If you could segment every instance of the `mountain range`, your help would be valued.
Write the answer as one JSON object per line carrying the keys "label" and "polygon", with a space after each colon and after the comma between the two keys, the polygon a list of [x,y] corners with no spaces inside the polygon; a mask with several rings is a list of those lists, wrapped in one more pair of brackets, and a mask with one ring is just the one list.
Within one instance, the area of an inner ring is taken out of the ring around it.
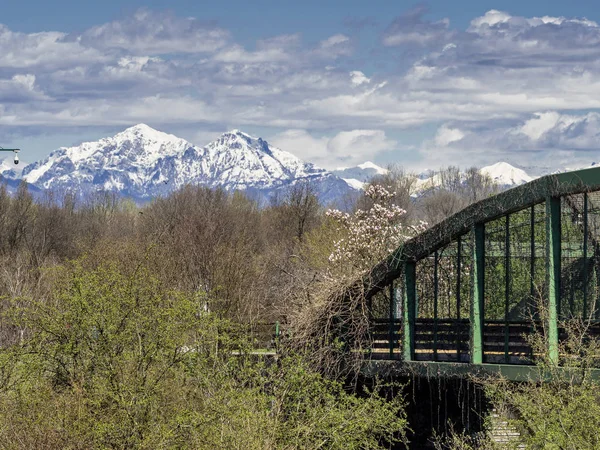
{"label": "mountain range", "polygon": [[[21,178],[39,189],[52,190],[74,190],[81,195],[98,190],[115,191],[139,201],[145,201],[157,196],[165,195],[187,184],[198,184],[214,188],[219,187],[229,191],[240,190],[259,200],[266,200],[276,193],[298,182],[310,182],[315,188],[322,202],[329,203],[344,196],[349,190],[348,184],[331,173],[301,160],[293,155],[270,145],[265,141],[237,130],[230,131],[204,147],[199,147],[176,136],[158,131],[144,124],[139,124],[110,137],[94,142],[87,142],[75,147],[62,147],[52,152],[45,159],[25,166],[20,174]],[[15,173],[6,171],[2,174],[8,178],[14,177]]]}
{"label": "mountain range", "polygon": [[[141,202],[170,193],[187,184],[197,184],[215,188],[219,187],[229,191],[240,190],[259,201],[267,201],[297,183],[310,182],[323,204],[338,203],[357,193],[373,176],[385,174],[387,170],[369,161],[354,167],[327,171],[270,144],[266,141],[237,130],[229,131],[202,148],[178,137],[154,129],[144,124],[138,124],[110,137],[72,147],[62,147],[52,152],[43,160],[26,165],[19,174],[12,164],[2,163],[0,172],[11,188],[20,179],[27,181],[34,190],[73,191],[81,195],[98,190],[115,191]],[[479,169],[505,188],[531,181],[532,177],[523,170],[503,162]],[[435,185],[435,173],[419,175],[418,185],[424,189]]]}

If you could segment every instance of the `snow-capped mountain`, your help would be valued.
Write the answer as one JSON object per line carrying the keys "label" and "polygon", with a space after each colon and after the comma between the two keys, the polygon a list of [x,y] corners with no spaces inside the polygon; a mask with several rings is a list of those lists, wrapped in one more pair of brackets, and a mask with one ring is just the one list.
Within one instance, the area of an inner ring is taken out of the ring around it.
{"label": "snow-capped mountain", "polygon": [[[503,189],[507,189],[513,187],[529,182],[536,178],[529,175],[523,170],[513,166],[505,162],[500,162],[495,164],[481,168],[479,172],[488,176]],[[438,171],[433,171],[429,170],[416,175],[414,196],[418,196],[422,193],[441,186],[443,183],[442,174]],[[465,180],[465,173],[461,172],[457,174],[460,177],[461,183]]]}
{"label": "snow-capped mountain", "polygon": [[[315,189],[321,201],[327,204],[344,201],[356,195],[374,176],[385,174],[387,170],[371,162],[366,162],[355,167],[343,168],[330,172],[303,161],[289,153],[269,145],[267,141],[236,130],[226,133],[204,147],[200,147],[173,135],[158,131],[144,124],[139,124],[110,137],[72,147],[60,147],[43,160],[24,166],[21,174],[15,169],[21,169],[5,161],[0,166],[0,174],[16,186],[20,177],[38,190],[72,191],[82,195],[96,190],[114,191],[141,201],[168,194],[188,184],[244,191],[257,200],[265,200],[299,182],[308,181]],[[536,177],[503,161],[480,169],[505,189],[530,181]],[[414,196],[418,196],[440,185],[441,181],[439,172],[428,171],[416,176]]]}
{"label": "snow-capped mountain", "polygon": [[[505,162],[498,162],[498,163],[478,169],[483,174],[488,175],[491,179],[504,188],[510,188],[530,181],[537,177],[531,176],[523,170],[513,166]],[[338,169],[331,172],[343,179],[350,185],[357,189],[363,189],[366,184],[376,175],[387,174],[387,170],[371,162],[367,162],[355,167]],[[439,186],[443,183],[439,171],[428,170],[415,175],[415,195],[419,196],[419,193]]]}
{"label": "snow-capped mountain", "polygon": [[164,181],[156,166],[168,159],[183,153],[194,146],[188,142],[173,135],[157,131],[146,125],[139,124],[113,136],[94,142],[86,142],[74,147],[63,147],[54,151],[44,160],[25,166],[22,172],[23,179],[29,183],[44,189],[66,188],[71,190],[79,189],[83,192],[100,189],[109,190],[121,190],[130,195],[140,194],[151,185]]}
{"label": "snow-capped mountain", "polygon": [[515,167],[505,162],[499,162],[490,166],[486,166],[480,169],[480,173],[487,175],[498,184],[502,186],[514,186],[526,183],[532,181],[535,177],[530,176],[523,170]]}
{"label": "snow-capped mountain", "polygon": [[324,170],[302,161],[291,154],[271,146],[265,141],[237,130],[223,134],[220,138],[204,147],[199,147],[173,135],[161,132],[143,124],[139,124],[111,137],[73,147],[58,148],[42,161],[23,167],[22,178],[39,188],[48,189],[74,190],[82,194],[97,190],[117,191],[124,195],[143,200],[171,192],[187,184],[196,184],[232,190],[242,190],[259,199],[267,198],[276,191],[303,180],[312,182],[322,201],[328,203],[344,196],[351,189],[344,181]]}
{"label": "snow-capped mountain", "polygon": [[15,157],[11,156],[4,159],[0,162],[0,174],[4,177],[10,179],[16,179],[20,178],[22,171],[24,167],[23,165],[18,165],[14,164],[14,158]]}
{"label": "snow-capped mountain", "polygon": [[352,187],[356,189],[363,189],[365,184],[369,182],[374,176],[385,174],[389,171],[369,161],[364,163],[354,167],[346,168],[340,168],[332,171],[333,174],[341,178]]}

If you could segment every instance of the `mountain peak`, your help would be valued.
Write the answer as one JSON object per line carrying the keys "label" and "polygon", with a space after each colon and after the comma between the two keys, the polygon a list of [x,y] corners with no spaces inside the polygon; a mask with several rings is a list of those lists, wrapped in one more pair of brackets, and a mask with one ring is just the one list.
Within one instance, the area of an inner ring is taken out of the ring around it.
{"label": "mountain peak", "polygon": [[130,127],[112,137],[116,140],[127,139],[131,139],[132,137],[141,138],[150,141],[180,141],[181,139],[173,135],[155,129],[143,123],[138,124]]}
{"label": "mountain peak", "polygon": [[378,174],[384,174],[388,172],[386,169],[370,161],[365,161],[367,162],[358,165],[357,167],[364,170],[372,169],[373,170]]}
{"label": "mountain peak", "polygon": [[517,168],[508,163],[503,161],[499,161],[499,162],[483,167],[482,169],[486,168],[487,169],[495,169],[512,170],[516,169],[519,170]]}
{"label": "mountain peak", "polygon": [[343,179],[348,185],[357,190],[363,189],[366,183],[370,182],[375,176],[385,174],[389,171],[370,161],[368,161],[353,167],[340,168],[332,171],[333,174]]}
{"label": "mountain peak", "polygon": [[154,129],[145,124],[138,124],[110,137],[68,148],[63,147],[52,153],[44,160],[31,164],[24,168],[23,177],[35,186],[45,189],[77,187],[80,192],[99,190],[116,191],[142,200],[170,192],[187,184],[199,184],[210,187],[218,187],[228,190],[247,190],[253,194],[267,196],[279,189],[284,189],[302,179],[316,182],[326,198],[343,195],[347,187],[343,182],[324,170],[304,162],[293,155],[269,145],[265,140],[253,137],[238,130],[225,133],[216,140],[201,148],[177,137]]}
{"label": "mountain peak", "polygon": [[480,169],[480,172],[489,176],[500,185],[519,185],[533,180],[534,179],[523,170],[513,166],[511,164],[504,162],[500,162],[484,167]]}
{"label": "mountain peak", "polygon": [[238,129],[234,129],[227,132],[223,133],[222,137],[230,136],[241,137],[247,140],[260,140],[260,138],[253,136]]}
{"label": "mountain peak", "polygon": [[[103,177],[96,174],[102,171],[116,173],[120,176],[103,175],[108,179],[100,187],[109,190],[124,186],[123,182],[113,182],[115,178],[122,177],[124,173],[132,173],[131,177],[136,178],[136,182],[141,182],[137,173],[153,166],[163,159],[181,154],[193,145],[183,139],[157,130],[145,124],[141,123],[124,130],[111,137],[103,138],[97,141],[83,143],[73,147],[62,147],[50,154],[46,159],[27,166],[23,168],[23,178],[30,183],[36,183],[43,188],[51,188],[62,182],[57,179],[63,177],[77,183],[92,183],[93,178]],[[89,173],[97,173],[91,178]]]}
{"label": "mountain peak", "polygon": [[135,132],[139,131],[144,132],[154,132],[159,131],[151,127],[144,123],[140,123],[138,124],[130,127],[124,130],[124,132]]}

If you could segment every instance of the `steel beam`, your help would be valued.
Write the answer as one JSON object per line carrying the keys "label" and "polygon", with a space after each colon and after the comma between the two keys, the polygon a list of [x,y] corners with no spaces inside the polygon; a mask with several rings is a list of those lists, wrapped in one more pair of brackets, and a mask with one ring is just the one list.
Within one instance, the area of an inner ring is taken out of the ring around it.
{"label": "steel beam", "polygon": [[403,301],[403,358],[406,362],[414,360],[415,352],[415,344],[414,340],[417,296],[416,281],[416,263],[408,260],[404,265],[404,278]]}
{"label": "steel beam", "polygon": [[547,344],[549,361],[553,364],[557,365],[559,361],[558,342],[558,313],[560,309],[561,256],[561,201],[560,197],[548,197],[546,200],[546,241],[547,249],[546,272],[548,291],[547,318]]}
{"label": "steel beam", "polygon": [[505,268],[505,305],[504,312],[504,358],[506,364],[509,360],[509,312],[511,289],[511,255],[510,222],[510,215],[507,215],[505,219],[505,262],[504,260]]}
{"label": "steel beam", "polygon": [[471,337],[470,342],[470,355],[472,364],[483,364],[483,358],[484,297],[485,267],[485,228],[484,224],[475,224],[473,231],[474,236],[473,257],[472,286],[473,295],[471,299],[470,312]]}
{"label": "steel beam", "polygon": [[437,250],[434,253],[434,333],[433,350],[434,360],[437,361],[438,357],[437,346],[438,348],[438,313],[439,291],[439,254]]}
{"label": "steel beam", "polygon": [[588,194],[584,192],[583,197],[584,204],[583,211],[583,224],[584,228],[583,233],[583,279],[583,319],[585,320],[590,318],[588,314],[588,282],[589,284],[588,275],[588,234],[589,230],[588,219]]}
{"label": "steel beam", "polygon": [[389,287],[389,339],[389,354],[391,360],[394,356],[395,338],[395,329],[394,331],[395,323],[396,297],[396,291],[394,287],[394,283],[392,282]]}
{"label": "steel beam", "polygon": [[[462,260],[462,238],[460,235],[457,239],[457,257],[456,288],[456,317],[457,323],[461,320],[461,290]],[[461,346],[460,333],[457,332],[456,337],[456,353],[457,361],[460,361],[461,357]]]}

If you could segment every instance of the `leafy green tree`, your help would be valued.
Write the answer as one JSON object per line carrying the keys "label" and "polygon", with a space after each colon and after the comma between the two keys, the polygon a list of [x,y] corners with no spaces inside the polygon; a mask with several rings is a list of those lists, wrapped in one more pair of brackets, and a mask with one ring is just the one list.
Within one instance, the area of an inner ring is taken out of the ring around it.
{"label": "leafy green tree", "polygon": [[98,265],[84,259],[56,270],[54,286],[48,298],[24,302],[16,298],[6,319],[28,329],[27,340],[0,351],[0,448],[228,448],[266,449],[277,448],[378,448],[402,438],[406,423],[401,400],[388,402],[375,391],[357,395],[346,392],[342,385],[316,374],[300,356],[288,355],[276,361],[253,355],[244,328],[203,310],[203,299],[174,292],[151,275],[144,263],[126,265],[108,262]]}

